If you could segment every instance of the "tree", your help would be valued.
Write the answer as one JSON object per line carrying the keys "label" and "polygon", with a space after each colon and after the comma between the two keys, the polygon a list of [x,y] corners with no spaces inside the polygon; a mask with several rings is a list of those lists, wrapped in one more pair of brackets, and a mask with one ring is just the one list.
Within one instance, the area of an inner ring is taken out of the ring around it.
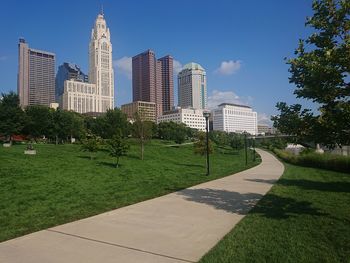
{"label": "tree", "polygon": [[223,131],[212,131],[208,134],[210,135],[210,139],[219,146],[222,147],[223,147],[229,144],[229,137],[227,133]]}
{"label": "tree", "polygon": [[232,149],[237,150],[243,149],[244,147],[244,139],[242,135],[234,133],[230,133],[229,136],[229,143]]}
{"label": "tree", "polygon": [[278,129],[281,133],[294,136],[294,142],[296,143],[301,141],[310,140],[318,141],[316,134],[314,134],[313,130],[316,124],[317,120],[313,115],[309,109],[302,110],[302,106],[300,104],[296,104],[288,106],[285,102],[280,102],[275,105],[280,112],[280,114],[271,118],[274,123],[274,127]]}
{"label": "tree", "polygon": [[88,119],[89,128],[92,133],[105,139],[109,139],[116,135],[120,134],[124,137],[129,136],[129,127],[126,115],[119,109],[115,108],[116,109],[109,109],[104,115],[100,116],[95,119]]}
{"label": "tree", "polygon": [[181,144],[185,142],[187,133],[186,125],[182,123],[181,124],[177,124],[177,127],[173,130],[173,134],[172,135],[173,139],[176,144]]}
{"label": "tree", "polygon": [[81,148],[81,150],[85,152],[89,152],[90,154],[90,160],[94,159],[93,158],[93,153],[97,152],[99,149],[99,143],[96,137],[91,137],[82,141]]}
{"label": "tree", "polygon": [[36,139],[43,136],[49,136],[50,120],[50,111],[49,107],[43,106],[27,106],[25,110],[26,117],[26,121],[24,129],[24,133],[35,139]]}
{"label": "tree", "polygon": [[19,134],[21,133],[25,123],[25,115],[24,111],[20,108],[18,95],[11,91],[9,94],[2,93],[2,98],[0,101],[0,134],[4,134],[11,143],[12,141],[12,135]]}
{"label": "tree", "polygon": [[[198,139],[194,144],[194,150],[195,154],[199,154],[203,156],[207,153],[206,136],[207,135],[203,132],[199,132],[198,135]],[[212,154],[213,152],[213,148],[211,140],[209,140],[209,154]]]}
{"label": "tree", "polygon": [[350,51],[350,22],[349,18],[350,14],[350,1],[346,0],[315,0],[313,4],[314,15],[307,19],[306,25],[312,28],[316,31],[305,40],[300,40],[299,45],[295,52],[296,57],[288,60],[287,64],[290,65],[289,71],[292,76],[288,80],[296,85],[295,95],[299,98],[303,98],[311,100],[319,104],[320,115],[316,116],[316,120],[312,126],[313,134],[320,133],[326,136],[319,137],[319,142],[331,146],[336,144],[341,145],[345,145],[350,143],[350,103],[349,99],[350,93]]}
{"label": "tree", "polygon": [[152,122],[148,121],[146,121],[139,115],[141,114],[136,113],[134,119],[135,120],[133,124],[133,137],[138,139],[140,146],[141,160],[145,159],[144,158],[144,147],[146,142],[151,138],[152,138]]}
{"label": "tree", "polygon": [[120,135],[114,135],[113,138],[107,141],[109,153],[112,157],[116,158],[115,168],[116,166],[116,169],[119,165],[119,160],[121,156],[126,155],[127,151],[129,150],[129,146],[126,141],[127,140],[123,139]]}

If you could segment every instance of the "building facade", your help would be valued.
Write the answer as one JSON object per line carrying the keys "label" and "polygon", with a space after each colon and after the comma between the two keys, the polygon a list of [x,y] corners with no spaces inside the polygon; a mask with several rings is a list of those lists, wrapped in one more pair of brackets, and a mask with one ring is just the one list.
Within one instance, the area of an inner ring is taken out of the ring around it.
{"label": "building facade", "polygon": [[67,80],[73,80],[81,82],[88,82],[88,75],[84,74],[79,66],[75,64],[71,63],[64,62],[63,64],[58,67],[58,71],[57,71],[55,84],[56,88],[55,89],[56,101],[59,101],[59,97],[63,95],[64,89],[64,82]]}
{"label": "building facade", "polygon": [[157,111],[158,116],[162,114],[162,89],[161,66],[161,62],[156,60],[155,54],[152,50],[148,50],[144,52],[137,55],[132,58],[132,77],[133,97],[133,101],[140,101],[151,102],[156,103]]}
{"label": "building facade", "polygon": [[89,46],[89,82],[96,85],[97,98],[96,105],[96,112],[105,112],[109,109],[114,109],[114,75],[112,55],[112,45],[110,39],[110,31],[108,27],[104,18],[104,14],[100,13],[97,17],[94,27],[91,33],[91,38]]}
{"label": "building facade", "polygon": [[268,126],[270,125],[264,124],[258,124],[257,127],[258,130],[258,134],[267,135],[272,134],[276,134],[276,129],[273,127]]}
{"label": "building facade", "polygon": [[184,66],[182,70],[178,75],[178,101],[179,107],[185,108],[206,109],[207,105],[207,92],[206,77],[206,73],[203,67],[196,63],[189,63]]}
{"label": "building facade", "polygon": [[100,112],[97,111],[98,103],[98,98],[99,98],[96,86],[95,84],[73,80],[64,80],[64,91],[62,95],[61,94],[62,100],[62,105],[61,107],[65,110],[71,110],[79,113]]}
{"label": "building facade", "polygon": [[131,103],[122,105],[121,107],[121,111],[126,114],[128,119],[132,121],[135,117],[135,115],[137,112],[142,119],[143,120],[155,122],[156,122],[156,104],[152,102],[138,101],[136,101]]}
{"label": "building facade", "polygon": [[18,46],[19,54],[17,84],[17,89],[21,107],[25,107],[29,105],[37,105],[50,106],[50,104],[55,102],[55,54],[50,52],[43,51],[30,48],[24,39],[20,39]]}
{"label": "building facade", "polygon": [[167,55],[157,60],[160,62],[161,78],[162,101],[162,111],[164,112],[169,111],[173,108],[174,104],[174,94],[173,65],[173,59],[174,58],[169,55]]}
{"label": "building facade", "polygon": [[221,131],[230,132],[241,133],[246,132],[252,135],[257,135],[258,131],[257,126],[257,113],[253,111],[251,107],[243,105],[232,104],[228,103],[223,103],[218,106],[218,109],[212,110],[213,122],[213,130],[217,130]]}
{"label": "building facade", "polygon": [[206,129],[206,121],[204,117],[203,116],[203,110],[199,109],[183,108],[179,108],[166,112],[161,116],[160,115],[157,119],[157,123],[164,122],[169,122],[171,121],[177,123],[183,123],[187,125],[188,127],[196,129],[201,131],[205,131]]}

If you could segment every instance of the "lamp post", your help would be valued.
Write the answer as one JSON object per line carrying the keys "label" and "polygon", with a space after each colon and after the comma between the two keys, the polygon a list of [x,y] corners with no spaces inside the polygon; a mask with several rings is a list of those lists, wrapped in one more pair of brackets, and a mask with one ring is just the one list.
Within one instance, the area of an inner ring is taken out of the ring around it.
{"label": "lamp post", "polygon": [[210,112],[208,111],[204,111],[203,114],[204,118],[205,116],[206,124],[206,150],[207,166],[207,174],[205,175],[209,176],[210,171],[209,162],[209,129],[208,120],[210,116]]}
{"label": "lamp post", "polygon": [[245,130],[244,134],[244,138],[245,150],[245,165],[249,164],[248,163],[247,156],[247,133]]}
{"label": "lamp post", "polygon": [[253,160],[255,163],[256,158],[255,147],[255,136],[253,136],[252,139],[253,154]]}

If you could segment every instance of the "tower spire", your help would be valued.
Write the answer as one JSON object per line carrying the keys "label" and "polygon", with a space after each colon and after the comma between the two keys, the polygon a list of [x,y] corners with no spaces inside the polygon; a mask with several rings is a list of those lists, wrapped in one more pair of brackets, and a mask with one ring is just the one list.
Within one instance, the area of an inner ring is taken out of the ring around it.
{"label": "tower spire", "polygon": [[100,13],[103,17],[104,13],[103,4],[101,2],[101,8]]}

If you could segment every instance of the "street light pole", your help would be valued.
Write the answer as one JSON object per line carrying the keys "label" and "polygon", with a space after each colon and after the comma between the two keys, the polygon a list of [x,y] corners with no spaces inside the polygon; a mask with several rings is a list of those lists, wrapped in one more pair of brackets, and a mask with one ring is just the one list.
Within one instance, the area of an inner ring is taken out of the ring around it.
{"label": "street light pole", "polygon": [[203,116],[205,117],[206,123],[206,151],[207,167],[207,174],[205,175],[209,176],[210,172],[210,168],[209,155],[209,128],[208,121],[210,114],[210,112],[205,112],[207,111],[203,112]]}
{"label": "street light pole", "polygon": [[253,160],[255,163],[256,158],[255,147],[255,135],[253,138]]}
{"label": "street light pole", "polygon": [[245,165],[249,164],[248,163],[247,156],[247,134],[248,133],[244,132],[244,137],[245,151]]}

